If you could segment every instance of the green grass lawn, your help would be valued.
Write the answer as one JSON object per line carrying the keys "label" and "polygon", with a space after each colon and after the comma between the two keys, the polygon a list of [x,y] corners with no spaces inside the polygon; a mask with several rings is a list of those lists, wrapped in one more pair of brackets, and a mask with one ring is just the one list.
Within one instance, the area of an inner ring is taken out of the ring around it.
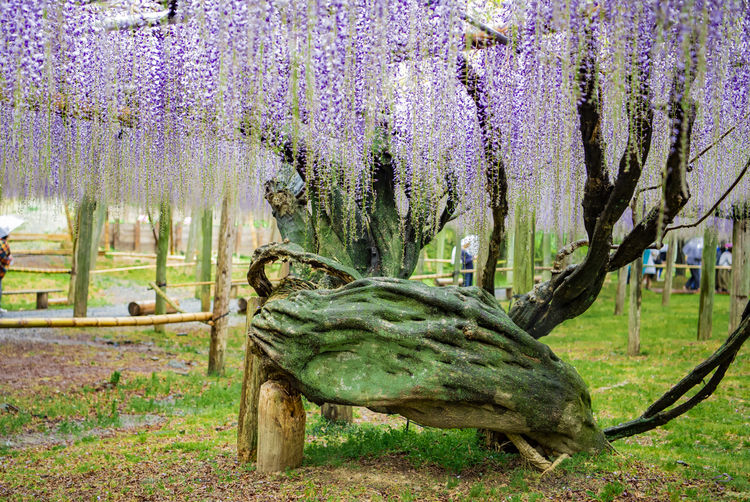
{"label": "green grass lawn", "polygon": [[[187,371],[176,371],[165,366],[152,373],[113,375],[107,377],[117,385],[82,385],[61,391],[40,383],[22,388],[0,385],[0,403],[10,403],[21,410],[17,413],[0,413],[0,434],[72,432],[74,442],[18,449],[0,445],[0,499],[101,500],[161,499],[202,500],[275,497],[279,500],[539,500],[683,500],[750,499],[750,438],[748,434],[748,348],[744,348],[714,395],[683,416],[656,431],[614,443],[619,454],[579,455],[564,462],[558,471],[542,478],[514,455],[482,450],[475,431],[438,429],[371,424],[331,425],[321,419],[316,406],[308,402],[307,441],[304,467],[278,475],[260,475],[236,461],[235,442],[244,340],[242,328],[230,331],[227,375],[220,377],[205,377],[209,330],[197,324],[182,337],[169,329],[162,335],[146,329],[76,330],[91,336],[134,344],[153,343],[161,362],[174,358],[191,363]],[[564,323],[542,341],[575,367],[589,384],[596,417],[602,428],[633,418],[721,344],[727,333],[728,296],[716,297],[713,340],[696,342],[698,295],[673,295],[670,309],[662,309],[660,295],[644,291],[642,322],[642,356],[627,357],[627,317],[613,317],[614,287],[608,283],[599,299],[584,315]],[[117,429],[124,416],[160,415],[166,420],[161,425],[132,430]],[[96,350],[77,352],[71,364],[84,366],[96,364]],[[153,271],[140,271],[120,280],[145,280]],[[104,437],[87,434],[97,428],[112,431]]]}

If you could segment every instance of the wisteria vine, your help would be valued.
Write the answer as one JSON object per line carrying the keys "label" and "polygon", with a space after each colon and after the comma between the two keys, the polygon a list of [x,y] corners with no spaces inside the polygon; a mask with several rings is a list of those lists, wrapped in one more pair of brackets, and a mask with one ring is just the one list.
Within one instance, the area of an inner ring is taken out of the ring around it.
{"label": "wisteria vine", "polygon": [[[282,133],[306,149],[307,158],[322,159],[304,180],[321,193],[340,188],[354,205],[366,198],[373,183],[372,157],[384,137],[396,162],[395,178],[403,205],[410,204],[415,217],[440,209],[449,179],[459,186],[461,211],[470,222],[481,222],[487,211],[486,162],[474,104],[456,77],[456,61],[462,53],[487,83],[488,120],[508,175],[510,219],[517,204],[532,206],[540,228],[580,232],[585,174],[576,107],[581,95],[577,80],[585,51],[597,51],[595,73],[602,89],[602,127],[606,169],[613,178],[628,137],[627,93],[645,81],[653,94],[654,136],[639,188],[660,184],[671,139],[667,108],[673,75],[691,61],[686,40],[698,38],[698,72],[683,98],[697,103],[697,117],[690,140],[693,153],[713,145],[689,170],[692,198],[682,213],[690,219],[708,209],[737,177],[750,155],[750,8],[745,0],[658,0],[636,1],[542,0],[491,2],[392,0],[266,0],[178,1],[179,21],[131,30],[110,30],[107,19],[163,11],[163,4],[144,0],[96,2],[77,0],[0,0],[0,163],[3,197],[79,198],[86,192],[109,202],[148,204],[167,198],[182,206],[213,205],[227,188],[237,189],[244,206],[260,202],[262,182],[277,175],[282,164],[267,136]],[[470,41],[475,28],[465,22],[467,14],[504,32],[510,42],[474,49]],[[750,176],[746,176],[718,208],[724,212],[750,197]],[[659,201],[659,189],[640,192],[649,205]],[[593,47],[581,34],[593,32]]]}

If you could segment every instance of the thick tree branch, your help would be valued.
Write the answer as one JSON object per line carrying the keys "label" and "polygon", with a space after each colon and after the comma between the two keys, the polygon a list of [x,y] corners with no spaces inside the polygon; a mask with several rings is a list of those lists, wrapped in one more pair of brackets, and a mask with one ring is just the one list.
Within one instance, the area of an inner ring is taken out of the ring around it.
{"label": "thick tree branch", "polygon": [[663,194],[661,202],[650,209],[644,218],[634,226],[633,230],[625,237],[619,247],[610,258],[609,271],[616,270],[639,257],[645,248],[655,241],[688,201],[690,196],[686,180],[686,175],[690,153],[690,140],[697,107],[689,95],[689,88],[693,81],[697,70],[696,50],[693,44],[693,61],[689,67],[675,73],[672,84],[669,109],[671,128],[674,133],[664,171],[662,186]]}
{"label": "thick tree branch", "polygon": [[508,212],[507,193],[508,184],[504,164],[500,152],[494,145],[499,144],[499,132],[492,129],[489,120],[487,106],[486,86],[481,76],[475,72],[468,61],[463,55],[459,55],[457,65],[457,75],[459,80],[465,87],[469,95],[475,103],[478,121],[480,128],[484,150],[485,164],[485,173],[490,203],[490,209],[493,219],[493,224],[483,275],[479,278],[481,287],[494,295],[494,278],[504,232],[505,218]]}

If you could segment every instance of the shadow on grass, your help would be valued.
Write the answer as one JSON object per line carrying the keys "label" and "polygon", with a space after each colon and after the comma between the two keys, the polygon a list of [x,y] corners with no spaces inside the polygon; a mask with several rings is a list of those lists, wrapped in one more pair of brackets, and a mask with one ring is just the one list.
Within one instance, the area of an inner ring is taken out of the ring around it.
{"label": "shadow on grass", "polygon": [[317,416],[308,425],[307,436],[311,442],[305,446],[305,464],[310,465],[340,465],[349,460],[380,457],[386,455],[402,455],[415,467],[430,465],[441,467],[455,474],[474,466],[490,464],[501,465],[507,463],[511,455],[482,449],[475,429],[454,430],[445,430],[428,428],[420,431],[363,424],[352,424],[329,422]]}

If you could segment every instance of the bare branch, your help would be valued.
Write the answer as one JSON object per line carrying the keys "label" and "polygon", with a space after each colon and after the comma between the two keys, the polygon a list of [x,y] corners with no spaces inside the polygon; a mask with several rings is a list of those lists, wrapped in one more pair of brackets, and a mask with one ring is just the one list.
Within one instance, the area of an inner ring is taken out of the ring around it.
{"label": "bare branch", "polygon": [[669,227],[664,232],[665,234],[670,231],[682,228],[689,228],[697,226],[710,216],[734,189],[747,172],[750,167],[750,160],[749,158],[743,169],[733,183],[708,211],[700,218],[696,222],[689,224],[685,224]]}
{"label": "bare branch", "polygon": [[[737,354],[750,335],[750,301],[743,315],[743,321],[718,350],[708,358],[697,366],[693,370],[655,402],[637,419],[604,430],[607,440],[612,441],[648,431],[664,424],[688,411],[703,400],[709,397],[717,387]],[[694,387],[701,383],[714,369],[715,372],[709,381],[693,396],[683,403],[669,410],[666,409],[684,396]]]}

